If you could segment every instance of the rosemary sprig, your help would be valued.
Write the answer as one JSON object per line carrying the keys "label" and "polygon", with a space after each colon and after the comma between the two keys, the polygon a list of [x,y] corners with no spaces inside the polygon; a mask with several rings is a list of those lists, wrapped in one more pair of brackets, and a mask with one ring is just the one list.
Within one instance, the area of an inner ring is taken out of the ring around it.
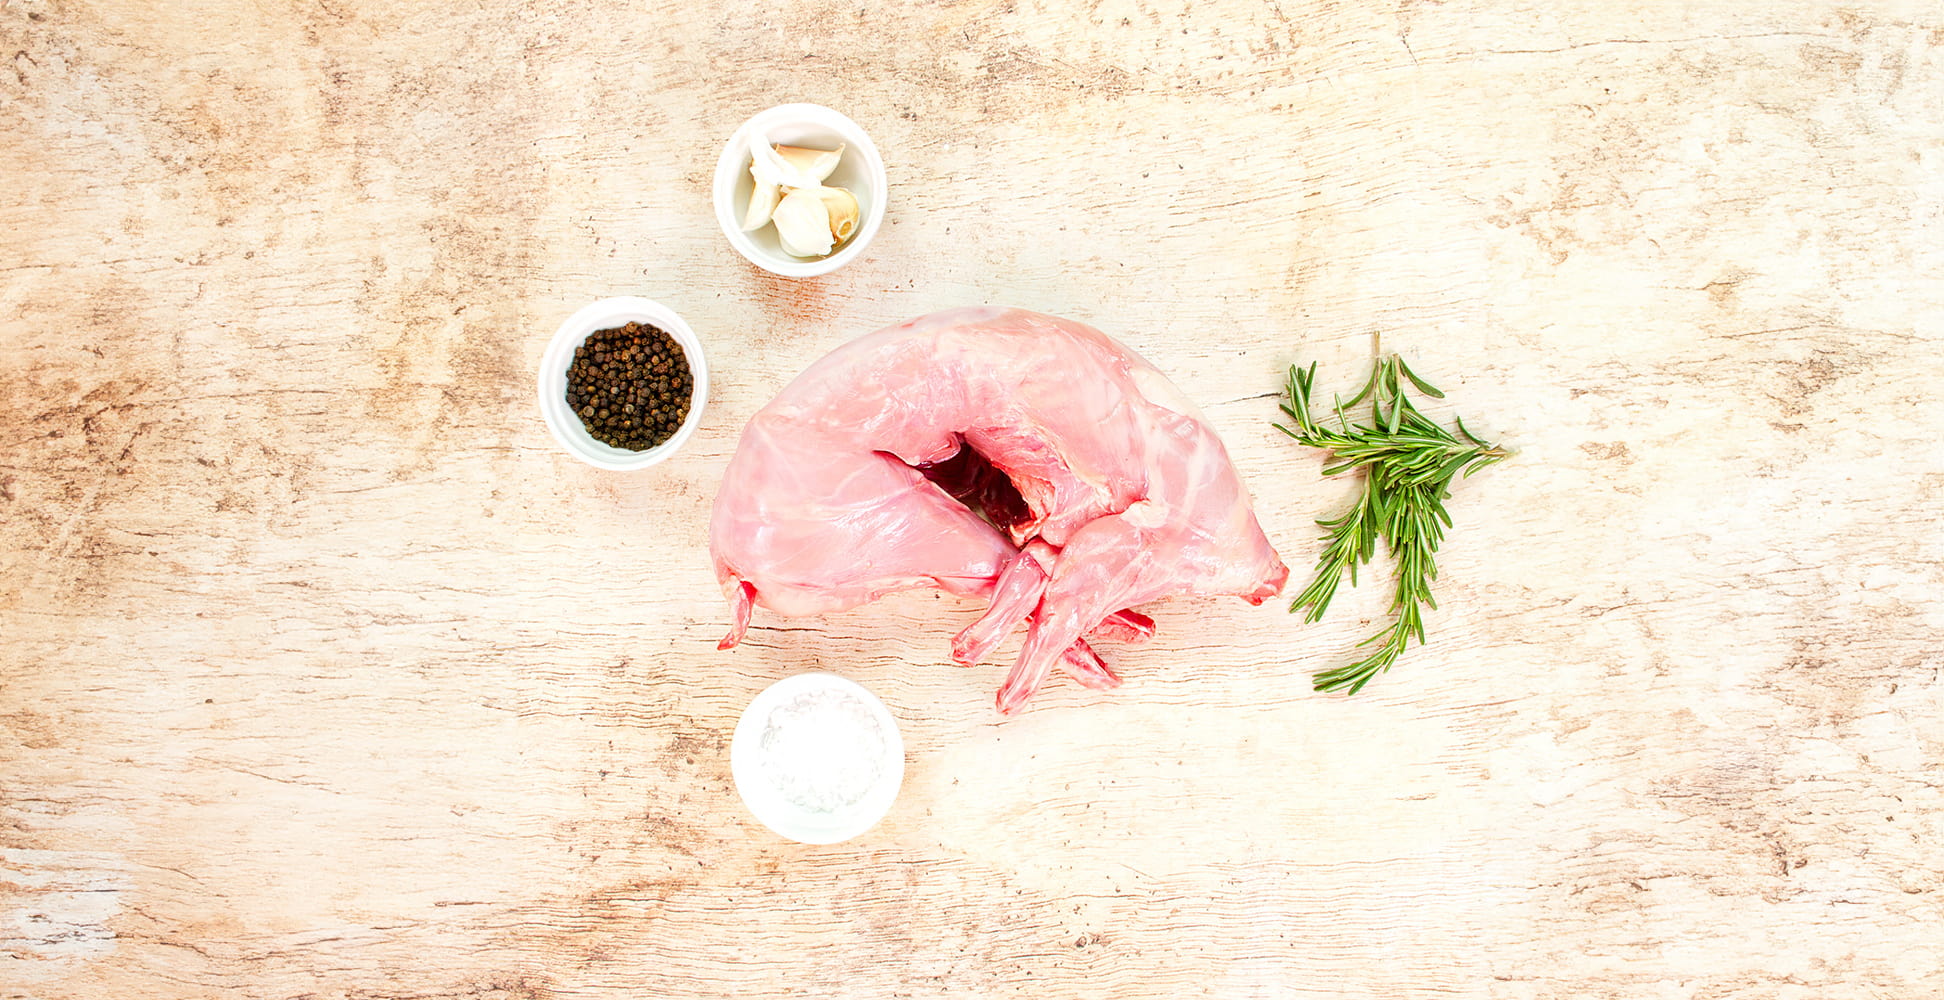
{"label": "rosemary sprig", "polygon": [[[1356,504],[1342,516],[1317,522],[1326,531],[1327,543],[1318,559],[1316,578],[1292,601],[1291,613],[1304,608],[1306,623],[1320,620],[1346,574],[1354,587],[1358,567],[1370,561],[1381,536],[1396,565],[1397,577],[1390,626],[1358,644],[1377,648],[1353,663],[1318,673],[1313,679],[1317,691],[1346,690],[1353,695],[1400,658],[1412,637],[1424,644],[1423,608],[1436,606],[1429,587],[1437,574],[1434,556],[1451,519],[1445,505],[1452,481],[1508,457],[1509,451],[1477,439],[1455,417],[1456,434],[1425,418],[1403,391],[1406,383],[1429,397],[1444,398],[1442,393],[1412,372],[1399,356],[1380,356],[1363,388],[1347,402],[1337,398],[1332,413],[1319,420],[1312,401],[1316,367],[1290,369],[1282,409],[1294,426],[1274,425],[1303,445],[1329,450],[1334,460],[1322,470],[1326,476],[1362,470],[1366,479]],[[1370,423],[1353,423],[1344,411],[1370,399]]]}

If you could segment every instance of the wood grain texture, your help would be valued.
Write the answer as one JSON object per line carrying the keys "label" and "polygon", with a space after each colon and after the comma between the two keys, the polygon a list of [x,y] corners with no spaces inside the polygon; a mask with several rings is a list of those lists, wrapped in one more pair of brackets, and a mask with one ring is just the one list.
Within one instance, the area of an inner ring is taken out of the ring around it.
{"label": "wood grain texture", "polygon": [[[121,4],[0,2],[0,993],[0,997],[575,998],[658,996],[1934,997],[1944,993],[1943,411],[1933,391],[1944,335],[1944,17],[1921,3],[1194,3],[692,4]],[[1349,593],[1321,625],[1228,600],[1162,603],[1153,645],[1108,653],[1128,683],[1110,694],[1058,682],[1010,722],[989,709],[1002,669],[946,666],[946,640],[976,608],[919,594],[821,620],[759,619],[744,648],[715,652],[727,616],[706,557],[705,517],[742,421],[800,368],[846,338],[938,307],[1016,303],[1100,325],[1167,370],[1223,433],[1276,544],[1300,574],[1346,488],[1269,427],[1282,368],[1316,359],[1333,388],[1360,374],[1374,332],[1450,393],[1452,408],[1521,454],[1458,489],[1430,645],[1353,700],[1309,693],[1307,675],[1340,662],[1384,611],[1380,586]],[[707,187],[720,142],[750,113],[792,99],[839,107],[872,131],[894,185],[886,224],[867,259],[822,280],[786,281],[748,267],[714,229]],[[619,476],[582,467],[551,445],[532,400],[532,372],[555,324],[607,294],[647,294],[681,311],[708,344],[715,395],[689,448],[652,472]],[[887,821],[849,845],[783,844],[745,814],[729,780],[725,745],[740,707],[771,680],[812,666],[842,671],[878,691],[906,729],[908,781]]]}

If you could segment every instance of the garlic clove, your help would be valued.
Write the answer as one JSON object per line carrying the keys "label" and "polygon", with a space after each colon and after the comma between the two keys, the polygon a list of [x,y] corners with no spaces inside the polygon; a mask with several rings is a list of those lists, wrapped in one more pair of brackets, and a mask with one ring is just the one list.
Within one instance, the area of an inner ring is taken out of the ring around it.
{"label": "garlic clove", "polygon": [[774,183],[767,183],[759,178],[755,181],[741,225],[742,231],[749,232],[759,229],[770,222],[772,214],[782,195],[781,187]]}
{"label": "garlic clove", "polygon": [[859,202],[847,189],[835,187],[821,187],[816,192],[828,212],[830,232],[836,244],[840,245],[855,233],[860,217]]}
{"label": "garlic clove", "polygon": [[821,180],[810,175],[779,154],[778,147],[769,143],[766,136],[759,135],[752,138],[750,148],[752,174],[759,183],[771,183],[786,188],[811,188],[821,185]]}
{"label": "garlic clove", "polygon": [[820,184],[829,177],[838,164],[845,148],[841,143],[835,151],[783,145],[775,146],[775,152],[787,163],[798,170],[801,175]]}
{"label": "garlic clove", "polygon": [[815,188],[797,188],[787,192],[775,207],[772,217],[782,249],[796,257],[820,257],[829,254],[834,244],[829,210]]}

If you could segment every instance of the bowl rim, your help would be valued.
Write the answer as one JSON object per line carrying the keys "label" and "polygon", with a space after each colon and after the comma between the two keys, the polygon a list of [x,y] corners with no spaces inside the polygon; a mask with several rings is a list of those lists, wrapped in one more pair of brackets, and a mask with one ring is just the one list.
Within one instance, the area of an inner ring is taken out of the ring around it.
{"label": "bowl rim", "polygon": [[[858,682],[827,671],[810,670],[792,675],[769,685],[746,706],[734,730],[730,749],[732,777],[745,806],[764,826],[780,836],[805,844],[833,844],[852,839],[872,829],[887,815],[901,789],[904,772],[904,745],[897,721],[880,699]],[[814,689],[832,689],[846,692],[865,705],[886,736],[885,766],[878,781],[841,821],[822,823],[810,819],[769,790],[759,775],[757,758],[761,728],[772,710],[788,698]]]}
{"label": "bowl rim", "polygon": [[[858,258],[877,233],[884,218],[888,192],[887,175],[881,155],[867,132],[850,117],[823,105],[801,102],[773,106],[747,118],[723,145],[713,180],[712,199],[717,221],[729,243],[740,255],[765,271],[787,277],[815,277],[832,272]],[[742,229],[734,204],[734,191],[749,162],[748,141],[754,132],[792,123],[810,123],[842,134],[847,147],[846,156],[853,150],[863,154],[864,171],[873,187],[870,206],[856,234],[841,248],[824,258],[802,259],[768,254]]]}
{"label": "bowl rim", "polygon": [[[708,383],[707,363],[699,338],[679,314],[657,301],[637,296],[616,296],[596,300],[575,311],[557,327],[542,357],[536,382],[539,408],[552,437],[565,451],[588,464],[608,471],[633,471],[659,464],[679,450],[693,434],[707,405]],[[683,349],[691,370],[691,398],[688,416],[669,439],[645,451],[635,452],[606,445],[594,439],[565,401],[566,374],[575,350],[594,332],[633,321],[649,323],[665,331]]]}

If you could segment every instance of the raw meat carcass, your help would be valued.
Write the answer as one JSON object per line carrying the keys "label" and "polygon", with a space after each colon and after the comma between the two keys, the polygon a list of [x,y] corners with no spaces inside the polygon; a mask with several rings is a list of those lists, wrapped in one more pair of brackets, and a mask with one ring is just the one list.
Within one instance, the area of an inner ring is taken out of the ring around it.
{"label": "raw meat carcass", "polygon": [[814,363],[750,420],[726,472],[710,525],[712,555],[735,618],[722,649],[739,642],[757,605],[793,617],[848,609],[894,591],[929,587],[990,600],[984,615],[953,640],[953,657],[963,665],[978,662],[1023,623],[1028,635],[996,702],[1001,713],[1012,713],[1043,684],[1055,663],[1092,687],[1118,684],[1087,638],[1138,639],[1152,633],[1152,621],[1131,608],[1172,594],[1235,595],[1257,604],[1278,592],[1289,574],[1259,525],[1224,447],[1194,406],[1155,368],[1105,334],[1076,322],[1019,310],[974,307],[933,314],[860,337]]}

